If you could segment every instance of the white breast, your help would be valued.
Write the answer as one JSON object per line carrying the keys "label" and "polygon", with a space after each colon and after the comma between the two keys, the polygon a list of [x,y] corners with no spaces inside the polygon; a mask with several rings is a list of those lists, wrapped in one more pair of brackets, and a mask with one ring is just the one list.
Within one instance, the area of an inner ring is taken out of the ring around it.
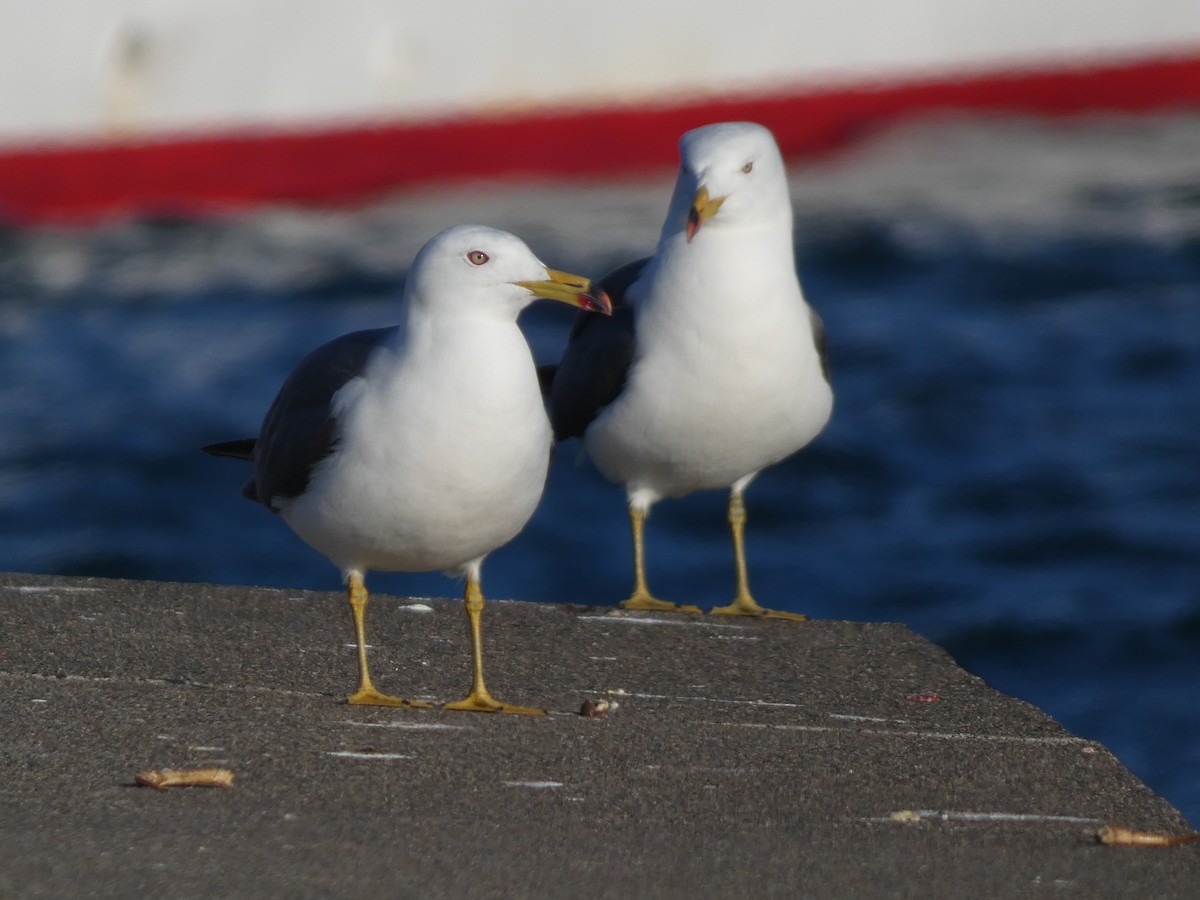
{"label": "white breast", "polygon": [[459,568],[512,539],[532,515],[544,486],[552,439],[528,347],[515,323],[484,322],[431,327],[426,333],[408,335],[398,352],[380,354],[363,377],[347,384],[338,398],[343,438],[337,452],[318,467],[307,492],[284,514],[293,529],[309,544],[343,568],[414,571]]}
{"label": "white breast", "polygon": [[637,298],[637,352],[623,394],[594,421],[585,436],[586,450],[606,477],[636,489],[668,497],[699,489],[725,487],[799,450],[819,433],[832,411],[832,393],[824,377],[813,336],[810,312],[790,266],[781,271],[771,258],[756,259],[754,245],[745,248],[731,278],[717,254],[678,256],[667,255]]}

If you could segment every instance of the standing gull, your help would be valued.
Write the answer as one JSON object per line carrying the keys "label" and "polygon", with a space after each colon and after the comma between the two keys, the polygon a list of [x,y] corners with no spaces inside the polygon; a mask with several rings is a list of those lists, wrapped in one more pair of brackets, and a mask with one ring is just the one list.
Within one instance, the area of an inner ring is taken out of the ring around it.
{"label": "standing gull", "polygon": [[822,322],[804,299],[795,271],[791,209],[783,160],[770,131],[753,123],[720,123],[689,131],[680,140],[681,166],[655,255],[620,268],[601,282],[614,301],[614,315],[605,321],[578,318],[550,388],[551,417],[558,440],[576,436],[603,475],[626,488],[634,547],[635,588],[622,606],[629,609],[699,611],[655,598],[646,587],[642,528],[654,502],[700,489],[729,488],[728,519],[732,534],[737,580],[735,600],[713,613],[804,618],[761,608],[749,591],[743,543],[745,519],[743,492],[761,470],[799,450],[815,438],[831,416],[833,398],[825,356]]}
{"label": "standing gull", "polygon": [[363,581],[366,571],[446,571],[466,578],[465,601],[470,631],[473,680],[468,697],[445,708],[535,714],[543,711],[500,703],[489,695],[483,678],[481,563],[488,553],[512,539],[524,526],[541,498],[553,441],[529,348],[515,321],[534,298],[547,298],[606,313],[612,310],[607,297],[584,278],[546,268],[517,237],[489,228],[461,225],[436,235],[417,254],[407,277],[400,325],[345,335],[313,351],[289,376],[265,417],[258,438],[205,446],[205,452],[248,459],[255,468],[242,493],[278,513],[304,541],[338,565],[347,584],[358,651],[359,687],[348,703],[414,707],[430,705],[383,694],[374,687],[369,674],[364,618],[368,595]]}

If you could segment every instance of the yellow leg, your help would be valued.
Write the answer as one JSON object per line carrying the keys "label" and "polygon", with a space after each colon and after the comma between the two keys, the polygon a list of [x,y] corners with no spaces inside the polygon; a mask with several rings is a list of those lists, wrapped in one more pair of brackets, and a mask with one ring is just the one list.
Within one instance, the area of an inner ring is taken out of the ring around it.
{"label": "yellow leg", "polygon": [[635,588],[630,596],[619,605],[625,609],[647,611],[668,611],[698,614],[702,612],[699,607],[692,605],[681,605],[659,599],[653,596],[648,589],[645,576],[643,532],[646,512],[630,504],[629,509],[633,541],[635,573]]}
{"label": "yellow leg", "polygon": [[546,710],[511,705],[498,702],[491,696],[486,687],[483,674],[482,615],[484,600],[476,576],[468,576],[465,594],[465,606],[469,623],[473,671],[472,687],[466,698],[458,702],[446,704],[444,709],[486,712],[498,712],[531,715],[544,715]]}
{"label": "yellow leg", "polygon": [[369,674],[365,630],[365,609],[368,599],[368,595],[361,573],[351,572],[347,580],[349,600],[353,617],[358,653],[359,687],[355,693],[347,698],[347,703],[357,705],[376,705],[394,707],[431,708],[431,704],[420,701],[411,701],[381,693],[373,685]]}
{"label": "yellow leg", "polygon": [[808,617],[798,614],[766,609],[760,606],[753,598],[749,591],[747,569],[744,550],[744,531],[746,516],[743,498],[739,491],[731,492],[728,508],[728,517],[733,539],[737,588],[734,600],[730,605],[713,609],[711,613],[721,615],[740,615],[777,618],[799,621],[806,621]]}

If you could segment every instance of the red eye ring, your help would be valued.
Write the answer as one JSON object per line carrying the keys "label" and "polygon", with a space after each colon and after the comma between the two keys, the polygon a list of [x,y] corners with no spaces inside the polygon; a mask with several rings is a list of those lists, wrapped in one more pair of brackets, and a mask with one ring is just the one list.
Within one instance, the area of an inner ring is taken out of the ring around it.
{"label": "red eye ring", "polygon": [[467,260],[474,266],[481,266],[485,264],[489,261],[489,256],[484,252],[480,250],[474,250],[467,253],[466,256]]}

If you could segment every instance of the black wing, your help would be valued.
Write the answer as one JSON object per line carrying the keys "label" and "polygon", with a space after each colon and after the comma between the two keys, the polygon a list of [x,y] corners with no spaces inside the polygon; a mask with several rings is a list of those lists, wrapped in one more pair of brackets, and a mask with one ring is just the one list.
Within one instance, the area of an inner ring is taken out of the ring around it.
{"label": "black wing", "polygon": [[823,321],[817,312],[810,307],[810,317],[814,342],[819,358],[823,375],[827,383],[831,385],[831,374],[827,351],[827,345],[825,329]]}
{"label": "black wing", "polygon": [[549,410],[556,440],[561,441],[571,437],[580,437],[602,409],[617,397],[624,386],[634,354],[635,334],[633,307],[626,301],[625,292],[638,278],[648,262],[646,258],[622,266],[603,278],[600,283],[613,302],[612,316],[599,316],[588,313],[577,314],[561,361],[556,368],[544,367],[538,373],[549,399]]}
{"label": "black wing", "polygon": [[303,359],[286,380],[264,418],[258,438],[227,442],[203,448],[207,453],[249,459],[254,463],[254,473],[243,488],[244,496],[277,511],[273,499],[299,496],[307,487],[314,467],[332,453],[338,440],[338,426],[332,410],[333,397],[346,383],[363,372],[372,353],[394,332],[395,328],[382,328],[348,334],[319,347]]}

